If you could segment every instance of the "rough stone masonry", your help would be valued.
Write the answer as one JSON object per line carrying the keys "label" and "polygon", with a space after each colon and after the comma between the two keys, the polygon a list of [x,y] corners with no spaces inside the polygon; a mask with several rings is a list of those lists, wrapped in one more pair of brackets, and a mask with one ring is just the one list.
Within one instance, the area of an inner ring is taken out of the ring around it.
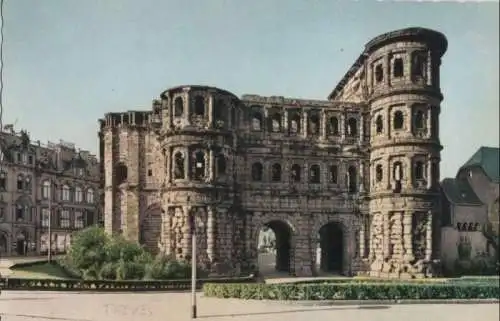
{"label": "rough stone masonry", "polygon": [[[424,28],[408,28],[387,33],[372,39],[358,58],[326,100],[308,100],[271,96],[245,95],[240,98],[225,90],[207,86],[185,85],[166,90],[153,103],[152,110],[109,113],[100,121],[100,148],[103,178],[105,227],[109,233],[120,233],[147,246],[153,253],[163,253],[182,259],[190,259],[192,232],[197,231],[197,262],[215,273],[235,274],[256,268],[258,233],[264,227],[272,228],[276,235],[277,257],[276,268],[298,276],[309,276],[325,271],[335,271],[346,275],[365,274],[382,277],[431,277],[433,263],[439,256],[439,218],[440,214],[439,173],[440,156],[439,121],[441,95],[439,75],[441,59],[448,46],[444,34]],[[321,247],[321,265],[316,262],[318,243]]]}

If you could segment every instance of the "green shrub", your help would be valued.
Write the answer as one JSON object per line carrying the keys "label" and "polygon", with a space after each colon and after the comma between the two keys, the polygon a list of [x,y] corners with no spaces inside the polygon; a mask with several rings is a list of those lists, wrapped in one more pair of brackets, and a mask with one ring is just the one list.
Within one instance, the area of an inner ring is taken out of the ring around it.
{"label": "green shrub", "polygon": [[203,288],[204,295],[208,297],[249,299],[270,300],[391,300],[414,299],[472,299],[483,298],[500,299],[500,288],[495,285],[465,284],[461,285],[444,283],[368,283],[347,282],[343,283],[303,284],[224,284],[206,283]]}
{"label": "green shrub", "polygon": [[[190,265],[184,262],[179,262],[172,258],[161,256],[155,258],[149,253],[138,243],[127,240],[121,235],[108,236],[103,229],[96,227],[91,227],[76,233],[73,239],[71,247],[65,257],[61,261],[62,266],[73,275],[76,275],[86,280],[128,280],[151,279],[185,279],[190,278],[191,273],[191,269]],[[198,276],[203,277],[206,273],[200,270]]]}
{"label": "green shrub", "polygon": [[114,262],[106,262],[101,268],[99,272],[98,278],[104,280],[116,280],[117,278],[117,274],[118,264]]}
{"label": "green shrub", "polygon": [[126,261],[121,258],[117,265],[116,274],[116,280],[139,280],[144,278],[145,272],[145,264],[140,262],[130,261]]}

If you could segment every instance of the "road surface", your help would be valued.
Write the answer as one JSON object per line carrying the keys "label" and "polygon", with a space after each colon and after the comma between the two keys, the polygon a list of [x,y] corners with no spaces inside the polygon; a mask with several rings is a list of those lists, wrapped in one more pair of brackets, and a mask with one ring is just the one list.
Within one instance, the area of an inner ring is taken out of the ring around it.
{"label": "road surface", "polygon": [[[0,314],[3,321],[115,321],[190,321],[190,293],[125,293],[121,294],[44,292],[31,292],[3,291],[0,296]],[[260,321],[299,321],[303,320],[326,321],[336,320],[349,321],[422,321],[470,321],[474,320],[499,321],[499,309],[497,304],[433,305],[351,306],[308,306],[273,302],[204,298],[198,294],[198,319],[209,321],[237,320]]]}

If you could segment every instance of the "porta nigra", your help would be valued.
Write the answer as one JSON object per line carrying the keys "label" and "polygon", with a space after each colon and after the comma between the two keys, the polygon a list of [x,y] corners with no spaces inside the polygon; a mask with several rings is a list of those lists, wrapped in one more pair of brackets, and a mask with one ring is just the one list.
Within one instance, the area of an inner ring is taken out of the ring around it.
{"label": "porta nigra", "polygon": [[[307,100],[272,96],[244,95],[240,98],[225,90],[213,87],[188,85],[167,89],[153,102],[151,110],[107,113],[100,121],[100,143],[101,171],[103,178],[105,229],[110,233],[122,233],[126,238],[140,242],[155,253],[164,253],[183,260],[191,258],[191,237],[194,230],[197,234],[197,259],[199,264],[215,272],[232,274],[255,269],[258,255],[257,247],[259,231],[266,226],[275,232],[277,253],[276,269],[298,276],[310,276],[326,271],[348,275],[365,274],[381,277],[431,277],[433,262],[440,257],[439,244],[440,195],[439,191],[440,163],[439,115],[441,102],[440,75],[441,58],[447,49],[447,41],[443,33],[421,28],[409,28],[383,34],[371,40],[326,100]],[[319,243],[322,254],[316,254]]]}

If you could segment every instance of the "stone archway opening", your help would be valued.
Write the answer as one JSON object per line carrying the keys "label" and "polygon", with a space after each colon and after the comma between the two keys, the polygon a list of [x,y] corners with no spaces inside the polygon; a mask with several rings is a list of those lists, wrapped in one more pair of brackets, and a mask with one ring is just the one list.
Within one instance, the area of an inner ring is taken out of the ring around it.
{"label": "stone archway opening", "polygon": [[292,249],[292,228],[285,222],[277,220],[273,220],[265,224],[259,232],[258,243],[258,265],[260,274],[285,273],[291,273]]}
{"label": "stone archway opening", "polygon": [[343,250],[344,246],[342,225],[333,221],[322,226],[319,231],[319,240],[317,258],[317,266],[319,267],[319,271],[325,273],[333,273],[338,274],[342,273],[343,267]]}

